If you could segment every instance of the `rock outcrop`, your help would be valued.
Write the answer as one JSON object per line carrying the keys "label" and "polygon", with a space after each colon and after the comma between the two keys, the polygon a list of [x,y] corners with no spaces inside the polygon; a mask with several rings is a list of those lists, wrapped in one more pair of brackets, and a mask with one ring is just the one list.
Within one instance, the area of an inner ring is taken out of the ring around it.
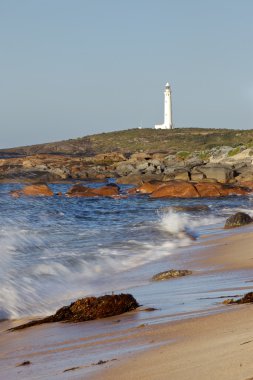
{"label": "rock outcrop", "polygon": [[157,274],[152,277],[152,281],[162,281],[185,276],[193,274],[192,273],[192,271],[188,270],[179,270],[171,269],[171,270],[163,272],[161,272]]}
{"label": "rock outcrop", "polygon": [[104,318],[120,314],[136,309],[139,305],[135,299],[131,294],[121,294],[117,295],[106,295],[99,297],[88,297],[80,299],[72,303],[68,306],[65,306],[59,309],[55,314],[39,320],[35,320],[11,329],[11,331],[23,329],[29,327],[46,323],[59,322],[82,322],[91,320]]}
{"label": "rock outcrop", "polygon": [[237,213],[231,216],[226,220],[224,228],[226,228],[225,229],[238,227],[243,226],[249,224],[253,222],[253,219],[247,214],[243,212],[237,212]]}
{"label": "rock outcrop", "polygon": [[23,188],[24,189],[19,190],[15,190],[10,192],[10,194],[14,197],[27,196],[38,197],[44,197],[53,196],[54,194],[52,190],[50,189],[48,185],[44,184],[36,184],[32,185],[28,185]]}
{"label": "rock outcrop", "polygon": [[222,303],[227,304],[238,304],[253,303],[253,292],[248,292],[250,293],[245,294],[243,297],[236,300],[232,298],[233,299],[227,299]]}
{"label": "rock outcrop", "polygon": [[118,196],[119,194],[119,187],[115,184],[108,184],[104,186],[98,188],[94,188],[88,187],[78,184],[77,184],[73,186],[67,191],[66,196],[71,197],[94,197],[98,196],[111,197]]}
{"label": "rock outcrop", "polygon": [[[196,183],[184,181],[170,181],[158,186],[150,195],[151,198],[167,198],[171,197],[186,198],[211,197],[219,197],[235,195],[245,195],[249,193],[249,189],[243,187],[223,184],[216,182],[202,182]],[[145,184],[144,188],[148,188],[148,184]],[[138,192],[139,188],[135,191]]]}
{"label": "rock outcrop", "polygon": [[170,197],[189,198],[195,198],[199,197],[199,194],[195,187],[193,183],[182,181],[169,181],[168,183],[164,185],[159,187],[158,189],[151,193],[150,197],[153,198],[166,198]]}
{"label": "rock outcrop", "polygon": [[245,146],[232,147],[224,146],[197,152],[178,151],[171,149],[167,152],[144,152],[124,154],[117,152],[112,152],[99,154],[92,156],[79,156],[56,154],[35,154],[23,157],[4,158],[0,159],[0,181],[11,182],[53,182],[75,180],[105,181],[109,178],[117,178],[118,184],[130,184],[138,186],[151,181],[160,181],[164,182],[173,180],[199,182],[203,181],[216,182],[227,184],[238,184],[253,181],[253,149]]}

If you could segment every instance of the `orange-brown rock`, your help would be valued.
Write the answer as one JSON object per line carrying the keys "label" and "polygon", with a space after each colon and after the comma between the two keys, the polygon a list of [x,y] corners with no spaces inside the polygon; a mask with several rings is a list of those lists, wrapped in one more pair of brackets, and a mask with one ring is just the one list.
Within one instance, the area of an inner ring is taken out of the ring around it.
{"label": "orange-brown rock", "polygon": [[67,191],[66,195],[69,197],[75,196],[76,197],[81,196],[85,196],[86,193],[90,192],[90,188],[79,184],[77,184],[73,186]]}
{"label": "orange-brown rock", "polygon": [[164,186],[164,183],[162,182],[157,182],[153,181],[155,182],[148,182],[144,183],[136,189],[136,192],[139,193],[146,194],[150,194],[157,190],[158,189],[162,186]]}
{"label": "orange-brown rock", "polygon": [[244,182],[240,182],[240,186],[253,190],[253,181],[242,181]]}
{"label": "orange-brown rock", "polygon": [[247,195],[249,193],[248,189],[244,188],[245,187],[235,186],[225,186],[220,190],[221,196],[241,195]]}
{"label": "orange-brown rock", "polygon": [[92,188],[81,185],[80,184],[76,184],[71,188],[67,191],[66,195],[69,197],[84,197],[105,196],[115,196],[119,195],[119,188],[117,185],[111,184],[98,188]]}
{"label": "orange-brown rock", "polygon": [[53,196],[54,194],[52,190],[45,184],[38,184],[34,185],[28,185],[23,188],[24,189],[13,191],[10,193],[13,197],[26,196]]}
{"label": "orange-brown rock", "polygon": [[195,186],[201,197],[218,197],[222,196],[239,195],[245,195],[249,192],[245,188],[238,186],[232,186],[226,185],[216,182],[217,183],[200,182],[195,185]]}
{"label": "orange-brown rock", "polygon": [[114,186],[109,185],[101,187],[100,188],[92,189],[92,191],[95,195],[104,196],[114,196],[119,195],[119,190],[118,186]]}
{"label": "orange-brown rock", "polygon": [[200,182],[195,185],[200,197],[217,197],[221,196],[221,194],[219,190],[221,189],[221,184],[217,183],[201,182]]}
{"label": "orange-brown rock", "polygon": [[151,194],[150,197],[153,198],[176,197],[183,198],[195,198],[200,196],[198,192],[192,183],[188,182],[178,181],[168,181],[166,184],[160,187]]}

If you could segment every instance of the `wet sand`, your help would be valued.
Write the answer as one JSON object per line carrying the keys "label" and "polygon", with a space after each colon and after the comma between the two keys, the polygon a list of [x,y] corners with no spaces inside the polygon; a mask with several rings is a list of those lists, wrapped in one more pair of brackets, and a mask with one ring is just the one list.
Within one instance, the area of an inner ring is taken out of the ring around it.
{"label": "wet sand", "polygon": [[[116,364],[109,364],[100,372],[89,378],[94,380],[103,379],[107,380],[126,379],[136,380],[142,379],[163,380],[167,379],[180,380],[194,380],[198,379],[205,380],[253,380],[253,363],[252,359],[253,345],[253,305],[242,305],[240,306],[227,306],[226,311],[218,314],[176,322],[147,327],[141,335],[154,344],[160,343],[159,347],[149,349],[142,353],[129,355],[129,357]],[[231,271],[246,269],[252,270],[252,280],[253,278],[253,233],[249,230],[242,229],[233,234],[221,238],[216,241],[209,241],[205,249],[200,251],[195,259],[201,266],[212,267],[216,271]],[[164,344],[165,336],[169,342]]]}
{"label": "wet sand", "polygon": [[[195,310],[181,312],[184,320],[173,322],[173,318],[180,319],[180,314],[166,318],[167,309],[155,312],[137,311],[107,319],[85,323],[73,324],[58,323],[39,326],[22,331],[6,332],[7,328],[21,323],[8,321],[0,323],[0,378],[10,380],[19,378],[30,379],[166,379],[215,379],[244,380],[253,378],[253,364],[252,360],[253,344],[253,305],[233,306],[223,306],[220,300],[208,310],[206,303],[202,313],[196,314]],[[237,293],[239,291],[243,294],[253,289],[253,252],[252,248],[253,233],[249,227],[223,237],[207,240],[205,248],[197,243],[187,263],[191,269],[202,267],[202,271],[211,272],[214,280],[232,275],[229,288],[221,289],[222,282],[214,296]],[[191,281],[194,285],[190,292],[197,286],[204,286],[204,281],[209,281],[207,277],[197,275],[167,282],[173,285],[179,283],[184,294]],[[166,284],[152,284],[154,295],[159,298],[164,292]],[[26,361],[32,362],[25,366],[16,366]],[[234,278],[238,283],[232,287]],[[215,312],[220,312],[214,315],[207,315]],[[241,287],[240,275],[243,281]]]}

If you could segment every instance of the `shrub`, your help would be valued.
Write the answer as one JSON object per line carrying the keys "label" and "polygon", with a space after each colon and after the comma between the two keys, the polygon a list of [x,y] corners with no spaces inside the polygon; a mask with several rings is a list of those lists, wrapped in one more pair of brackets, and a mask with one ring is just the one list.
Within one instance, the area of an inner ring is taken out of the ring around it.
{"label": "shrub", "polygon": [[182,151],[178,152],[176,156],[177,156],[177,158],[181,160],[185,160],[190,157],[191,153],[187,151]]}
{"label": "shrub", "polygon": [[241,152],[241,150],[239,146],[233,149],[228,152],[228,157],[232,157]]}

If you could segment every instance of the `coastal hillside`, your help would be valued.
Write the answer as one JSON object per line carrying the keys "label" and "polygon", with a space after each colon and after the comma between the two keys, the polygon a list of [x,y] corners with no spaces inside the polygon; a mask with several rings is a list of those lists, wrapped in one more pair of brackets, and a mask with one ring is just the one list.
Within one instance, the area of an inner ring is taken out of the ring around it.
{"label": "coastal hillside", "polygon": [[196,128],[179,128],[171,130],[157,130],[148,128],[146,129],[132,129],[98,134],[72,139],[62,141],[0,150],[0,155],[18,154],[27,155],[42,154],[59,154],[74,155],[91,156],[102,153],[117,152],[134,154],[133,153],[144,151],[150,153],[161,152],[165,152],[169,154],[174,154],[180,151],[187,151],[189,152],[209,150],[215,147],[226,146],[236,147],[242,145],[249,147],[253,146],[253,130],[206,129]]}

